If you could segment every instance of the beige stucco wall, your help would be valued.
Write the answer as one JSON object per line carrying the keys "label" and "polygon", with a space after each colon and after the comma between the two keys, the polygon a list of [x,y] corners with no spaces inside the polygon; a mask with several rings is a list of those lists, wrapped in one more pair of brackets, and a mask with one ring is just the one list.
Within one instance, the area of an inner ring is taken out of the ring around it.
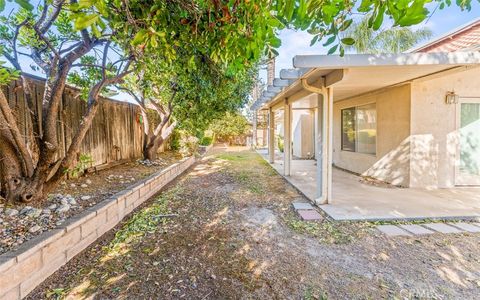
{"label": "beige stucco wall", "polygon": [[480,68],[476,68],[443,75],[427,80],[417,80],[412,83],[411,137],[411,155],[410,166],[411,170],[410,187],[423,187],[438,188],[451,187],[455,185],[455,166],[457,146],[456,128],[458,104],[445,104],[445,96],[448,91],[453,91],[461,97],[480,97]]}
{"label": "beige stucco wall", "polygon": [[[387,89],[370,94],[344,100],[334,103],[333,151],[333,163],[338,167],[398,185],[408,186],[410,180],[409,176],[410,170],[410,163],[409,159],[410,147],[409,134],[410,136],[410,84],[404,85]],[[341,110],[347,108],[367,104],[376,102],[377,116],[377,148],[376,155],[365,154],[346,151],[341,151]]]}
{"label": "beige stucco wall", "polygon": [[314,154],[314,114],[313,110],[301,109],[303,110],[293,110],[292,113],[293,117],[292,126],[292,135],[293,156],[300,158],[311,158]]}

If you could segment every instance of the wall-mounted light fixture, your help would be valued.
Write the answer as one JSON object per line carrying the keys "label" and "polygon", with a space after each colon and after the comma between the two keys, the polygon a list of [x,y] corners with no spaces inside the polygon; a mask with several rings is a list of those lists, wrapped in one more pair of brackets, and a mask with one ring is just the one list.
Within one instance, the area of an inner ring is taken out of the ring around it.
{"label": "wall-mounted light fixture", "polygon": [[445,100],[446,102],[446,104],[457,104],[459,100],[459,95],[457,94],[453,91],[449,92],[447,92]]}

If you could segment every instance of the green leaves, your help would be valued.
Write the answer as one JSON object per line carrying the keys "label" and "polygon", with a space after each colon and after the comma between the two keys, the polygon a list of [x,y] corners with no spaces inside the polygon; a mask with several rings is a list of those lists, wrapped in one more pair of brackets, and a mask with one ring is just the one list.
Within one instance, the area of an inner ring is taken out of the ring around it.
{"label": "green leaves", "polygon": [[[6,68],[3,66],[5,63],[4,61],[0,61],[0,86],[6,85],[7,84],[14,80],[16,80],[20,75],[21,74],[20,71],[10,69]],[[1,55],[1,50],[0,53]]]}
{"label": "green leaves", "polygon": [[347,37],[349,38],[342,38],[341,40],[342,44],[348,45],[350,46],[354,44],[355,44],[355,40],[353,38]]}
{"label": "green leaves", "polygon": [[[34,7],[33,6],[30,2],[29,0],[15,0],[16,3],[21,7],[29,11],[33,10]],[[2,11],[4,10],[6,5],[6,1],[4,0],[0,0],[0,12],[4,12]],[[10,2],[13,0],[7,0]]]}
{"label": "green leaves", "polygon": [[337,38],[337,36],[333,36],[329,37],[325,43],[322,45],[325,47],[331,45]]}
{"label": "green leaves", "polygon": [[425,3],[425,0],[415,0],[412,5],[411,5],[407,8],[404,9],[404,14],[397,20],[396,21],[397,24],[401,26],[409,26],[417,24],[421,22],[426,19],[429,13],[428,9],[427,9],[423,6],[427,3]]}
{"label": "green leaves", "polygon": [[[33,6],[30,2],[29,0],[15,0],[15,2],[21,6],[23,8],[30,11],[31,9],[32,11],[34,7]],[[0,0],[1,1],[3,0]]]}
{"label": "green leaves", "polygon": [[327,55],[330,55],[336,52],[339,46],[338,44],[332,47],[328,50]]}
{"label": "green leaves", "polygon": [[74,28],[76,30],[82,30],[87,28],[95,24],[99,19],[99,15],[91,14],[79,14],[75,17]]}
{"label": "green leaves", "polygon": [[141,44],[145,41],[148,34],[146,29],[141,29],[143,30],[138,31],[135,35],[132,41],[132,44],[135,46],[137,46]]}

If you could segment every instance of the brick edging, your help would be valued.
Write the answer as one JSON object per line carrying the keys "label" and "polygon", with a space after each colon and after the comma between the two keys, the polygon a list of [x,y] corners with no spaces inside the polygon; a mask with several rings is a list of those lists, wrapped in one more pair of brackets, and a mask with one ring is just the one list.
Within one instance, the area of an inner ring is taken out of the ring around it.
{"label": "brick edging", "polygon": [[43,233],[36,237],[24,243],[16,250],[0,255],[0,300],[23,299],[37,286],[67,262],[120,222],[124,217],[195,163],[196,159],[192,156],[184,159],[156,173],[126,189],[70,218],[63,224],[57,228]]}

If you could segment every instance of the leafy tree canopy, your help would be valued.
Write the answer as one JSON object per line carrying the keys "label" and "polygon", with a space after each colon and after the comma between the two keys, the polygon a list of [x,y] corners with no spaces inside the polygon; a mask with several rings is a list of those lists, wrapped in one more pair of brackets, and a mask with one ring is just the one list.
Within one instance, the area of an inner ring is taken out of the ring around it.
{"label": "leafy tree canopy", "polygon": [[240,136],[247,133],[249,124],[245,116],[235,112],[233,113],[227,112],[220,118],[213,121],[209,128],[213,133],[216,138],[223,140],[227,140],[231,138],[236,136]]}
{"label": "leafy tree canopy", "polygon": [[420,42],[429,39],[433,34],[431,30],[427,28],[422,28],[414,30],[408,27],[402,27],[384,28],[377,31],[374,30],[368,26],[370,16],[368,15],[356,23],[355,21],[343,34],[346,37],[350,37],[355,40],[355,44],[346,47],[347,50],[354,50],[358,53],[371,53],[375,54],[380,53],[401,53],[411,48]]}

